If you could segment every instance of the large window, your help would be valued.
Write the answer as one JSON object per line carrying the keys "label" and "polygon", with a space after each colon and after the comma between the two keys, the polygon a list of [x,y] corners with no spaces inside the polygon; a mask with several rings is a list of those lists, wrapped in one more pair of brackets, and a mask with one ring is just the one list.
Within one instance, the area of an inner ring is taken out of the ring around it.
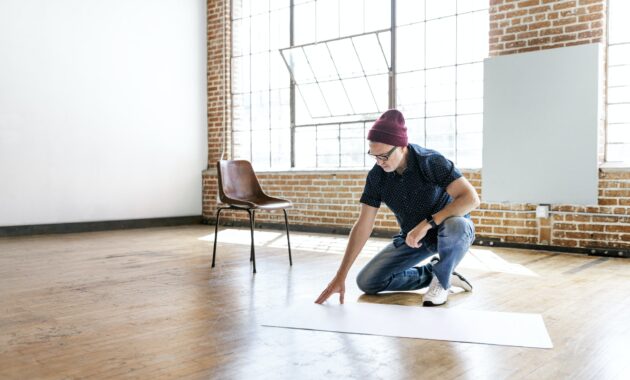
{"label": "large window", "polygon": [[397,105],[406,117],[409,136],[411,141],[439,151],[447,157],[456,162],[459,167],[472,168],[481,168],[483,93],[483,61],[488,55],[488,1],[460,0],[428,0],[424,1],[398,0],[397,5],[397,40],[396,81]]}
{"label": "large window", "polygon": [[290,14],[289,1],[244,0],[233,0],[232,91],[233,149],[235,157],[251,160],[257,169],[290,169],[291,136],[290,77],[278,49],[290,46]]}
{"label": "large window", "polygon": [[[250,159],[257,169],[364,168],[374,163],[366,157],[366,132],[379,114],[391,107],[399,108],[406,115],[410,141],[440,151],[461,167],[474,168],[481,166],[483,68],[482,63],[488,52],[488,2],[473,0],[294,0],[292,10],[290,1],[240,1],[233,2],[233,146],[235,156]],[[392,9],[397,10],[392,19]]]}
{"label": "large window", "polygon": [[609,0],[608,59],[607,116],[606,161],[630,163],[630,23],[628,23],[627,16],[630,12],[630,3],[626,0]]}

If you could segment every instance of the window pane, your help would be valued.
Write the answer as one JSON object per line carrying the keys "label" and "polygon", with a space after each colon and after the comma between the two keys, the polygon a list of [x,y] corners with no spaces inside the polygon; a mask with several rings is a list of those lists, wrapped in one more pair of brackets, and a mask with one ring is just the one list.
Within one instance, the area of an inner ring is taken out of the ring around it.
{"label": "window pane", "polygon": [[625,86],[621,87],[608,87],[608,102],[609,104],[625,102],[626,103],[630,103],[630,86]]}
{"label": "window pane", "polygon": [[273,10],[275,9],[282,8],[288,8],[290,5],[290,0],[269,0],[269,8]]}
{"label": "window pane", "polygon": [[397,101],[399,110],[404,114],[406,118],[413,117],[421,117],[425,115],[425,71],[415,71],[410,73],[399,74],[397,77]]}
{"label": "window pane", "polygon": [[448,68],[435,69],[426,71],[426,116],[430,116],[455,115],[455,95],[456,91],[455,80],[455,67],[446,67]]}
{"label": "window pane", "polygon": [[291,162],[290,152],[291,136],[291,132],[289,128],[285,128],[281,129],[271,129],[271,167],[279,169],[286,169],[290,168]]}
{"label": "window pane", "polygon": [[242,18],[251,16],[250,15],[250,4],[251,0],[233,0],[233,13],[232,15],[234,19]]}
{"label": "window pane", "polygon": [[363,71],[353,45],[350,39],[344,39],[327,43],[336,68],[341,78],[346,78],[363,75]]}
{"label": "window pane", "polygon": [[269,50],[269,13],[263,13],[263,14],[252,17],[251,26],[251,50],[253,53],[265,51]]}
{"label": "window pane", "polygon": [[233,51],[233,56],[239,56],[249,54],[250,50],[250,29],[250,19],[246,18],[233,21],[233,39],[232,37],[233,45],[232,47]]}
{"label": "window pane", "polygon": [[307,60],[302,48],[293,48],[291,49],[282,50],[287,65],[291,71],[294,79],[298,84],[311,83],[315,81],[313,73]]}
{"label": "window pane", "polygon": [[333,115],[349,115],[354,114],[344,88],[343,87],[340,81],[320,82],[320,86],[332,114]]}
{"label": "window pane", "polygon": [[457,167],[461,169],[463,168],[470,169],[476,169],[482,167],[482,149],[458,149],[457,156]]}
{"label": "window pane", "polygon": [[309,111],[310,116],[315,118],[320,117],[330,116],[330,112],[323,96],[321,92],[318,84],[308,84],[304,85],[298,86],[299,93],[302,95],[303,100]]}
{"label": "window pane", "polygon": [[473,115],[463,115],[457,117],[457,130],[458,134],[478,134],[482,133],[483,127],[483,114],[475,114]]}
{"label": "window pane", "polygon": [[371,90],[376,102],[379,112],[385,112],[389,107],[389,79],[388,75],[379,75],[375,76],[368,76],[367,79]]}
{"label": "window pane", "polygon": [[397,0],[396,5],[396,12],[397,10],[396,20],[398,25],[404,25],[416,22],[420,22],[424,20],[425,3],[423,1],[411,0]]}
{"label": "window pane", "polygon": [[614,66],[608,68],[608,75],[609,85],[611,86],[630,85],[630,65],[625,66]]}
{"label": "window pane", "polygon": [[364,29],[363,26],[363,0],[343,0],[339,2],[340,8],[340,30],[341,36],[348,36],[362,33]]}
{"label": "window pane", "polygon": [[340,132],[340,166],[345,167],[360,167],[364,166],[364,158],[366,149],[365,145],[364,130],[363,123],[355,123],[351,124],[342,124]]}
{"label": "window pane", "polygon": [[249,93],[245,94],[239,95],[234,95],[232,98],[233,103],[232,106],[232,115],[233,129],[236,131],[249,131],[251,127],[250,125],[251,111],[251,106],[250,99],[251,95]]}
{"label": "window pane", "polygon": [[255,169],[268,169],[270,166],[270,134],[268,130],[263,131],[252,131],[252,155],[251,162]]}
{"label": "window pane", "polygon": [[315,2],[311,2],[307,3],[301,4],[294,6],[294,45],[300,45],[308,43],[315,42],[316,35],[315,30]]}
{"label": "window pane", "polygon": [[630,122],[630,104],[608,104],[608,123],[626,123]]}
{"label": "window pane", "polygon": [[289,72],[283,59],[279,51],[271,51],[270,54],[270,78],[269,80],[270,84],[270,88],[274,89],[281,88],[286,88],[290,87],[290,79]]}
{"label": "window pane", "polygon": [[365,32],[368,32],[390,28],[391,23],[391,2],[383,0],[364,0],[365,29]]}
{"label": "window pane", "polygon": [[372,96],[372,93],[365,78],[361,77],[362,78],[348,79],[343,81],[343,84],[346,90],[353,108],[356,113],[377,113],[378,109]]}
{"label": "window pane", "polygon": [[303,48],[310,65],[310,66],[314,73],[317,81],[323,81],[333,79],[338,79],[339,77],[329,52],[325,44],[317,44],[315,45],[308,45]]}
{"label": "window pane", "polygon": [[630,123],[624,124],[608,124],[607,138],[609,143],[619,143],[630,142]]}
{"label": "window pane", "polygon": [[488,24],[489,22],[487,12],[477,12],[457,16],[457,63],[464,63],[481,61],[488,56]]}
{"label": "window pane", "polygon": [[338,0],[317,0],[317,40],[322,41],[340,37],[339,36],[339,7]]}
{"label": "window pane", "polygon": [[611,143],[607,147],[607,161],[615,161],[626,162],[626,163],[630,161],[630,154],[627,152],[630,152],[630,143],[621,144]]}
{"label": "window pane", "polygon": [[622,42],[628,42],[630,34],[630,24],[627,19],[630,12],[630,2],[623,0],[610,0],[608,5],[609,7],[608,17],[609,25],[609,43],[612,44]]}
{"label": "window pane", "polygon": [[366,75],[379,74],[388,73],[388,66],[376,36],[375,33],[363,36],[352,38],[355,48],[360,60],[363,70]]}
{"label": "window pane", "polygon": [[290,93],[289,89],[283,89],[279,90],[272,90],[270,94],[270,125],[272,129],[290,128]]}
{"label": "window pane", "polygon": [[426,118],[426,145],[428,148],[436,150],[451,160],[455,161],[455,117],[435,117],[435,118]]}
{"label": "window pane", "polygon": [[248,54],[247,56],[237,57],[232,59],[232,89],[233,93],[246,93],[250,91],[250,57]]}
{"label": "window pane", "polygon": [[[609,46],[608,51],[608,66],[614,66],[624,64],[630,64],[630,43],[628,44],[619,45],[615,45]],[[630,35],[626,39],[630,42]]]}
{"label": "window pane", "polygon": [[398,47],[396,51],[396,68],[397,72],[404,72],[421,69],[425,68],[424,45],[425,38],[424,31],[424,23],[421,23],[397,28],[397,43]]}
{"label": "window pane", "polygon": [[425,118],[417,119],[411,119],[407,118],[405,123],[407,128],[408,138],[410,143],[414,143],[425,147]]}
{"label": "window pane", "polygon": [[251,113],[252,130],[268,130],[270,126],[269,91],[263,91],[259,92],[255,92],[251,94],[251,100],[252,104]]}
{"label": "window pane", "polygon": [[388,69],[391,67],[391,33],[389,32],[381,32],[383,33],[378,33],[378,37],[381,49],[385,57]]}
{"label": "window pane", "polygon": [[339,125],[326,125],[317,127],[317,161],[318,167],[335,167],[339,166]]}
{"label": "window pane", "polygon": [[233,135],[233,153],[235,159],[240,159],[251,160],[251,150],[250,141],[251,135],[250,131],[234,131],[232,137]]}
{"label": "window pane", "polygon": [[462,13],[479,10],[488,9],[489,4],[488,0],[457,0],[457,12]]}
{"label": "window pane", "polygon": [[272,12],[271,11],[269,24],[270,26],[269,46],[272,51],[283,48],[289,47],[290,41],[289,42],[290,32],[290,17],[289,8],[283,8]]}
{"label": "window pane", "polygon": [[260,91],[268,89],[270,84],[269,81],[269,53],[267,52],[256,54],[251,56],[251,91]]}
{"label": "window pane", "polygon": [[454,65],[455,61],[456,46],[455,42],[456,30],[455,17],[449,17],[445,18],[426,22],[426,68]]}
{"label": "window pane", "polygon": [[426,6],[426,19],[428,20],[456,14],[456,0],[425,0]]}
{"label": "window pane", "polygon": [[295,163],[297,167],[304,168],[312,168],[316,167],[316,144],[313,143],[316,139],[315,127],[300,127],[295,129]]}
{"label": "window pane", "polygon": [[269,2],[266,0],[250,0],[251,14],[253,15],[257,15],[263,13],[267,13],[269,9]]}

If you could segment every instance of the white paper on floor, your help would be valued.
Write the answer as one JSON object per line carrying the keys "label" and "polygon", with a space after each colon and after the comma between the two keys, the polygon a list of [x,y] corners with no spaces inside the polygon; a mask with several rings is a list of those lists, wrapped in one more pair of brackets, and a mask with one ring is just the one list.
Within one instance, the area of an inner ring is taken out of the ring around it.
{"label": "white paper on floor", "polygon": [[464,310],[457,308],[436,308],[363,303],[354,304],[333,304],[327,305],[307,304],[289,307],[282,310],[276,310],[263,316],[261,325],[266,326],[374,335],[451,341],[540,348],[552,348],[553,346],[541,315],[535,314]]}

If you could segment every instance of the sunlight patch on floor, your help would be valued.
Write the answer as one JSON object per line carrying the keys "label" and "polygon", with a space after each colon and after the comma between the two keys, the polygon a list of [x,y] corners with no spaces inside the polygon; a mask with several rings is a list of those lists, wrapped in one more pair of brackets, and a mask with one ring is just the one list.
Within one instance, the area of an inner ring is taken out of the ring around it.
{"label": "sunlight patch on floor", "polygon": [[[522,265],[509,262],[489,249],[471,248],[458,267],[485,272],[497,272],[518,275],[538,277],[539,275]],[[298,250],[340,255],[344,254],[348,239],[347,235],[337,235],[310,233],[291,232],[290,236],[292,250]],[[271,248],[286,249],[287,245],[286,233],[278,231],[255,230],[254,235],[256,246],[262,246]],[[227,228],[218,231],[218,244],[232,244],[250,246],[250,229]],[[390,239],[378,238],[370,238],[361,252],[361,257],[373,257],[384,247],[392,241]],[[199,240],[210,242],[214,242],[214,233],[201,236]]]}

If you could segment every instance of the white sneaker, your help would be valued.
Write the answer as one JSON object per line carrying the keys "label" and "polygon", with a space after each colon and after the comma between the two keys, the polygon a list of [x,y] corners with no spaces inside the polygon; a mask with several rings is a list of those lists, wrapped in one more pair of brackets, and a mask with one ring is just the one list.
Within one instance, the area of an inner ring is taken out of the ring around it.
{"label": "white sneaker", "polygon": [[451,287],[455,286],[463,289],[467,292],[471,292],[473,288],[471,284],[465,277],[458,273],[454,271],[450,277]]}
{"label": "white sneaker", "polygon": [[[462,288],[466,292],[471,292],[473,288],[472,284],[462,275],[454,270],[450,277],[451,286]],[[436,256],[431,259],[430,263],[435,266],[440,260],[438,256]]]}
{"label": "white sneaker", "polygon": [[423,298],[423,306],[437,306],[445,304],[447,301],[449,291],[443,288],[438,279],[434,274],[428,290],[425,294]]}

